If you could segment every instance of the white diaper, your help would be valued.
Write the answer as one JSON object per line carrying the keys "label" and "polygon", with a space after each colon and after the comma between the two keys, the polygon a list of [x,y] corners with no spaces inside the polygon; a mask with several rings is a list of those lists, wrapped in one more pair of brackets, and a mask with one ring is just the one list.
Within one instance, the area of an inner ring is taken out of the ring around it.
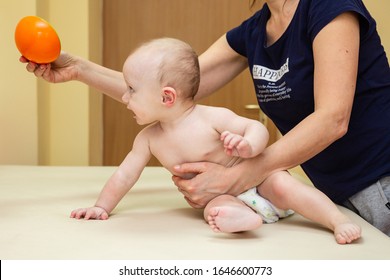
{"label": "white diaper", "polygon": [[292,210],[282,210],[273,205],[271,202],[260,196],[258,192],[256,187],[255,187],[243,193],[236,197],[238,198],[251,208],[262,217],[264,223],[273,223],[277,221],[281,218],[283,218],[291,215],[295,212]]}

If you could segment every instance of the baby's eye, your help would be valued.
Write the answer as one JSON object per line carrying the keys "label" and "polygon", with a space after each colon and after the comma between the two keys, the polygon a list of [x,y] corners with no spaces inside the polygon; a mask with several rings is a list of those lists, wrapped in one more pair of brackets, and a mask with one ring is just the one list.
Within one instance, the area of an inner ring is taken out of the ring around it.
{"label": "baby's eye", "polygon": [[129,93],[133,93],[134,91],[134,90],[130,85],[128,88]]}

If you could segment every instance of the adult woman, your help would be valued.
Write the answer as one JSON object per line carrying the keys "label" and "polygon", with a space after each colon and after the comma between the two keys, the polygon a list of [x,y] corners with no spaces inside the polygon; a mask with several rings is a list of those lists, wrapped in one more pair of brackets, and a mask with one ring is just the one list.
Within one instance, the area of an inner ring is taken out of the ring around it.
{"label": "adult woman", "polygon": [[[177,171],[199,173],[194,179],[188,181],[174,176],[175,183],[192,207],[202,207],[212,198],[222,193],[236,195],[262,182],[273,172],[290,168],[301,164],[315,186],[328,195],[334,202],[346,205],[382,231],[390,236],[390,211],[388,202],[390,195],[390,169],[390,122],[383,123],[377,120],[390,118],[390,72],[388,63],[375,28],[375,23],[360,0],[268,0],[260,11],[241,25],[221,37],[200,57],[201,83],[197,98],[207,96],[230,81],[249,65],[255,85],[256,94],[262,109],[276,124],[284,136],[257,157],[227,169],[211,163],[184,164],[177,167]],[[51,71],[51,66],[28,64],[27,69],[50,81],[61,81],[76,79],[93,86],[119,100],[125,87],[121,74],[83,60],[63,54],[54,66],[64,66]],[[277,193],[266,193],[267,197],[283,196],[284,192],[281,188]]]}

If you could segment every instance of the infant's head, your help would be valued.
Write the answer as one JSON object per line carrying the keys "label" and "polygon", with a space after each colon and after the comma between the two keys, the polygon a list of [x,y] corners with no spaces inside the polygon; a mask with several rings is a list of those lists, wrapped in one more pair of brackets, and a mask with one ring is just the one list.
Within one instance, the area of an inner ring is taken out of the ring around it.
{"label": "infant's head", "polygon": [[200,75],[198,57],[194,50],[186,43],[177,39],[169,38],[161,38],[152,40],[143,44],[134,51],[125,62],[124,71],[125,73],[126,65],[131,63],[131,67],[138,67],[140,71],[146,75],[154,75],[153,77],[159,82],[162,87],[168,86],[174,88],[181,97],[193,99],[197,92],[199,87]]}

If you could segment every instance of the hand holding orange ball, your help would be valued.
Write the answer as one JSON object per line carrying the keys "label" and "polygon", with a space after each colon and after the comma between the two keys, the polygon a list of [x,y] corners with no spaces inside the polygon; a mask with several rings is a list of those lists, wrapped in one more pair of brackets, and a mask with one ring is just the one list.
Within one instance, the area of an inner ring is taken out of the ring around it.
{"label": "hand holding orange ball", "polygon": [[27,59],[38,64],[45,64],[50,63],[56,60],[60,54],[61,50],[61,45],[59,37],[53,27],[45,20],[36,16],[28,16],[21,19],[17,25],[15,31],[15,42],[18,49],[22,55]]}

